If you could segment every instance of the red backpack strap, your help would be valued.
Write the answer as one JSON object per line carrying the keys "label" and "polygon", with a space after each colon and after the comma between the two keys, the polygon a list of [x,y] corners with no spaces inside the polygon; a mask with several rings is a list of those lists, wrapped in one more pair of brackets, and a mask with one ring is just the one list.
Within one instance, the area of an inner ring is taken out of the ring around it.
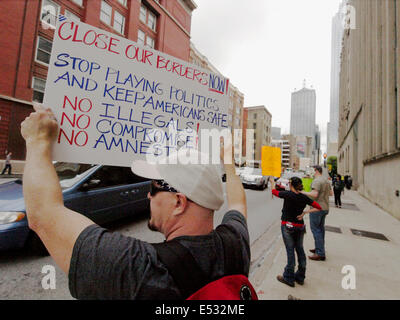
{"label": "red backpack strap", "polygon": [[186,299],[195,292],[210,282],[204,273],[200,268],[191,253],[187,248],[177,241],[173,240],[170,241],[156,244],[152,244],[156,250],[159,259],[164,263],[179,289],[183,298]]}

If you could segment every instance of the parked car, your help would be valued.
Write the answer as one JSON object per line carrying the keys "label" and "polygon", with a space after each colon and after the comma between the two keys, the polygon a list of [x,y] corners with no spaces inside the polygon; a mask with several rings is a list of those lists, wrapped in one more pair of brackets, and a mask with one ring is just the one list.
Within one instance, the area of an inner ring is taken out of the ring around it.
{"label": "parked car", "polygon": [[[130,168],[98,165],[65,163],[58,162],[54,164],[60,180],[65,206],[86,216],[100,225],[143,212],[149,212],[149,202],[147,195],[150,189],[151,181],[134,175]],[[46,250],[39,237],[29,228],[28,223],[29,218],[26,214],[22,190],[22,180],[17,180],[0,185],[0,251],[4,250],[21,248],[27,245],[38,254],[46,254]]]}
{"label": "parked car", "polygon": [[240,174],[241,181],[244,186],[244,187],[255,188],[262,190],[263,190],[268,187],[268,177],[263,176],[261,170],[261,169],[256,168],[252,168],[246,167]]}

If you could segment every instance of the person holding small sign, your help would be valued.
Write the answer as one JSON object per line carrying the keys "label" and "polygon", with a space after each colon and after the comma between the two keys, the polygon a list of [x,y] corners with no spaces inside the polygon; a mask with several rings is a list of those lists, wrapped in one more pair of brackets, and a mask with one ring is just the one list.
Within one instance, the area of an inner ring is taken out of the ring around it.
{"label": "person holding small sign", "polygon": [[[187,299],[159,257],[155,248],[152,244],[102,228],[86,217],[65,207],[59,181],[52,162],[52,148],[58,132],[58,124],[51,110],[40,106],[34,106],[35,111],[21,123],[21,133],[26,142],[27,154],[23,180],[23,189],[29,225],[38,235],[57,264],[69,276],[69,288],[73,297],[80,299]],[[221,224],[235,243],[235,263],[241,266],[239,273],[248,276],[250,263],[249,235],[246,222],[247,216],[246,196],[241,181],[235,173],[234,162],[224,164],[227,177],[226,187],[228,210],[218,228],[213,231],[213,219],[214,211],[219,209],[224,201],[222,184],[217,166],[210,164],[174,164],[158,165],[137,161],[132,164],[133,170],[138,174],[154,179],[148,197],[150,201],[151,215],[149,227],[164,234],[167,241],[175,240],[188,249],[209,281],[217,279],[226,274],[226,264],[223,237],[218,230]],[[233,147],[228,144],[221,150],[224,155]]]}

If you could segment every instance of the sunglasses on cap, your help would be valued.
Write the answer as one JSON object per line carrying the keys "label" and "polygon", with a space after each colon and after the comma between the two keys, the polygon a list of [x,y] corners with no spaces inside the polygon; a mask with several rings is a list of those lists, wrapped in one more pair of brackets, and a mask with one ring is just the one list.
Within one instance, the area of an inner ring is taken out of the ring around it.
{"label": "sunglasses on cap", "polygon": [[151,185],[150,188],[150,194],[151,196],[155,196],[158,192],[169,192],[178,193],[178,192],[175,188],[171,187],[168,183],[163,180],[153,180]]}
{"label": "sunglasses on cap", "polygon": [[[163,180],[153,180],[151,185],[150,188],[150,194],[153,198],[158,192],[169,192],[176,193],[180,192],[178,191]],[[193,202],[193,201],[186,197],[187,200],[191,202]]]}

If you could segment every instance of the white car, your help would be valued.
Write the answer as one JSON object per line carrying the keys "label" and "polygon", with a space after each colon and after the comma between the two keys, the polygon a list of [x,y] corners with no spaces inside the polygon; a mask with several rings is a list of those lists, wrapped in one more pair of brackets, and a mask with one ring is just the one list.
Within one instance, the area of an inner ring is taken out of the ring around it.
{"label": "white car", "polygon": [[268,187],[268,178],[262,175],[261,169],[256,168],[252,168],[246,167],[240,174],[240,178],[242,182],[242,183],[245,187],[256,188],[262,190],[263,190]]}

